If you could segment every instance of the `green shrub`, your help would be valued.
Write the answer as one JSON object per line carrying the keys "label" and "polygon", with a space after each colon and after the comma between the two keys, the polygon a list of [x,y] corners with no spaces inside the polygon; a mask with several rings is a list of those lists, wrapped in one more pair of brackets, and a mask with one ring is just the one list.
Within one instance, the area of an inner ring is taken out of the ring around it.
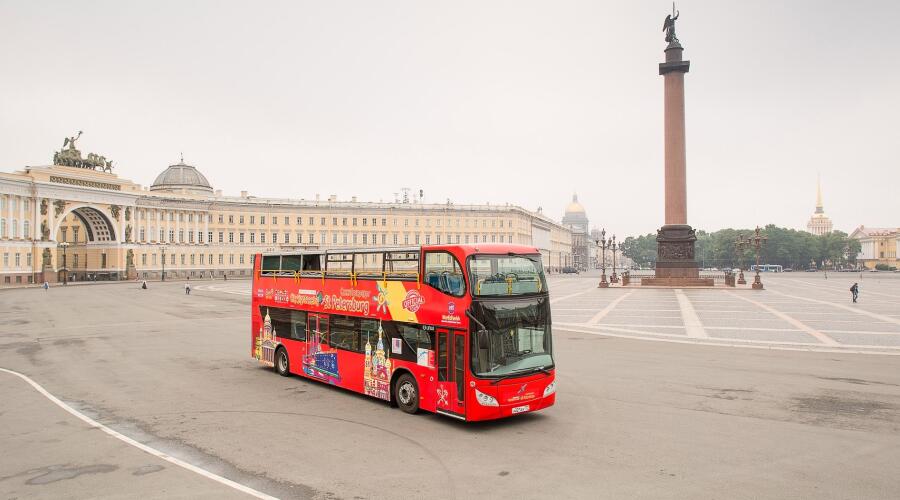
{"label": "green shrub", "polygon": [[881,271],[888,271],[893,269],[889,266],[889,265],[881,263],[877,263],[879,264],[876,264],[875,269]]}

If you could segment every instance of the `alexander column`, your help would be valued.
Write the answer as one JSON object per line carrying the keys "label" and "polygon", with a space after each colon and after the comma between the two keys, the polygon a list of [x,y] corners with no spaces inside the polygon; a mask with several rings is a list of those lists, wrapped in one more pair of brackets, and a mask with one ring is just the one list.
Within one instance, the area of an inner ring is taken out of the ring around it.
{"label": "alexander column", "polygon": [[663,29],[666,33],[665,40],[668,44],[665,50],[665,62],[659,64],[659,74],[664,77],[665,202],[665,213],[664,224],[657,234],[658,250],[655,278],[643,279],[641,284],[652,285],[693,286],[713,286],[713,279],[699,279],[699,269],[694,257],[695,231],[687,223],[686,154],[685,125],[684,76],[689,70],[690,62],[682,59],[683,49],[675,33],[675,22],[679,16],[673,5],[673,13],[666,18]]}

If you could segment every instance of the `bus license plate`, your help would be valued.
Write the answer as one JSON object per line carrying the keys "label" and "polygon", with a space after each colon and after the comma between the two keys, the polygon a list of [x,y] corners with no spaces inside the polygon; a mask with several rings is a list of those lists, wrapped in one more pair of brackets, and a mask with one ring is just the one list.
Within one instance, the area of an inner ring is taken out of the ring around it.
{"label": "bus license plate", "polygon": [[513,407],[511,412],[513,413],[511,414],[516,414],[525,412],[529,411],[530,407],[530,405],[522,405],[524,406]]}

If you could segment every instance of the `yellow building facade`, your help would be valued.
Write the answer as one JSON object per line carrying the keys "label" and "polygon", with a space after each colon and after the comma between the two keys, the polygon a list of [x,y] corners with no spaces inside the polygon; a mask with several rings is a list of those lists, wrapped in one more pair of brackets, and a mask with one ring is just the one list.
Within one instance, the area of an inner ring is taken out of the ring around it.
{"label": "yellow building facade", "polygon": [[856,260],[868,269],[873,269],[879,264],[900,268],[900,261],[897,257],[897,251],[900,246],[900,228],[872,228],[864,226],[860,226],[851,233],[850,237],[859,240],[861,248]]}
{"label": "yellow building facade", "polygon": [[148,189],[106,170],[65,165],[29,167],[0,177],[0,286],[68,280],[160,279],[165,271],[166,279],[249,277],[254,253],[302,248],[331,248],[441,244],[510,243],[536,246],[542,253],[545,267],[553,270],[572,264],[572,234],[569,229],[539,213],[511,205],[473,205],[342,201],[333,196],[312,200],[257,198],[244,192],[239,196],[226,196],[214,190],[202,173],[182,161],[165,169]]}

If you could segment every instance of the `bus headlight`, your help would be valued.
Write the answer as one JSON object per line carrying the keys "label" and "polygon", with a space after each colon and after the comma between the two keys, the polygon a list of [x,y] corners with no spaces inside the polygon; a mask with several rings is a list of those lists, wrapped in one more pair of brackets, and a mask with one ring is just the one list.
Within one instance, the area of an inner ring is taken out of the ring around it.
{"label": "bus headlight", "polygon": [[556,391],[556,386],[555,379],[554,381],[547,385],[544,390],[543,397],[546,397],[555,393]]}
{"label": "bus headlight", "polygon": [[477,401],[483,406],[491,406],[495,407],[499,406],[498,401],[492,396],[485,394],[481,392],[477,389],[475,389],[475,393]]}

